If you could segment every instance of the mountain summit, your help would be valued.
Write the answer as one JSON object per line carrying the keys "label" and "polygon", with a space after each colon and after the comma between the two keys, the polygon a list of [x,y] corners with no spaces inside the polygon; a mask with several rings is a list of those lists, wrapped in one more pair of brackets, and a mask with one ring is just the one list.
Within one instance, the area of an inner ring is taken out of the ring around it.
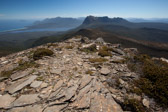
{"label": "mountain summit", "polygon": [[[3,112],[75,112],[121,112],[125,111],[138,112],[154,112],[156,109],[160,112],[164,112],[162,108],[157,108],[159,107],[152,98],[146,96],[142,91],[149,93],[159,102],[167,106],[166,94],[167,82],[167,67],[164,68],[163,64],[161,69],[155,64],[151,64],[154,60],[158,62],[161,59],[151,59],[147,56],[139,56],[136,48],[124,48],[120,45],[107,43],[101,38],[97,38],[96,40],[91,40],[87,37],[83,37],[78,35],[62,42],[50,43],[7,56],[0,58],[0,111]],[[153,80],[146,77],[141,78],[140,74],[138,74],[143,67],[146,73],[152,73],[156,71],[157,74],[152,74],[149,76],[154,76],[160,74],[157,78]],[[151,85],[156,79],[155,88]],[[133,71],[138,68],[138,72]],[[143,63],[138,61],[146,62],[142,65]],[[163,81],[163,85],[159,83]],[[166,63],[167,59],[163,61]],[[150,91],[157,91],[153,93]]]}
{"label": "mountain summit", "polygon": [[122,18],[116,17],[118,18],[110,18],[107,16],[101,17],[87,16],[83,23],[83,24],[87,24],[98,23],[128,23],[128,21]]}

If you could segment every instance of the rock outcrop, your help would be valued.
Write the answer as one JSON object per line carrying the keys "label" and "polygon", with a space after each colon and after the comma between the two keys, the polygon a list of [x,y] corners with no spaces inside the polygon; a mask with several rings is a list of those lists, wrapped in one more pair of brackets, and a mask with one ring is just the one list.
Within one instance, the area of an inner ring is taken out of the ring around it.
{"label": "rock outcrop", "polygon": [[[44,45],[4,57],[0,58],[0,70],[1,74],[0,91],[0,112],[123,112],[124,110],[121,104],[123,103],[126,96],[139,98],[146,107],[146,108],[150,108],[150,102],[146,99],[144,99],[140,96],[133,95],[128,92],[129,88],[131,88],[129,81],[136,78],[136,74],[132,72],[128,69],[127,65],[123,63],[126,57],[134,54],[135,50],[131,53],[132,49],[127,48],[126,50],[115,45],[105,43],[102,39],[96,41],[85,38],[80,37],[76,38],[75,37],[70,39],[63,42]],[[33,52],[38,48],[44,48],[49,49],[55,53],[51,56],[45,56],[42,58],[37,60],[33,60]],[[98,54],[98,49],[104,46],[109,48],[112,55],[103,57]],[[89,48],[93,45],[97,46],[94,48]]]}

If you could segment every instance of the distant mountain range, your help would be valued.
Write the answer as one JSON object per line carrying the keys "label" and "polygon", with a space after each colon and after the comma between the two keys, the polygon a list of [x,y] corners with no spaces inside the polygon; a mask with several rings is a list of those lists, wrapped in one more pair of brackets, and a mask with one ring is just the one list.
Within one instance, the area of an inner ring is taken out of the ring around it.
{"label": "distant mountain range", "polygon": [[96,26],[99,25],[115,25],[122,26],[130,28],[154,28],[164,30],[168,30],[168,24],[166,23],[149,22],[140,23],[136,23],[130,22],[125,19],[117,17],[118,18],[108,18],[107,16],[103,17],[100,17],[88,16],[84,21],[82,25],[82,27],[95,27],[96,24]]}
{"label": "distant mountain range", "polygon": [[133,22],[139,22],[137,23],[142,22],[155,22],[164,23],[168,23],[168,18],[151,18],[147,19],[141,18],[126,18],[128,21]]}
{"label": "distant mountain range", "polygon": [[142,23],[134,23],[122,18],[117,18],[99,17],[89,16],[84,20],[83,24],[76,28],[62,35],[56,35],[44,37],[37,40],[33,45],[34,46],[40,45],[48,42],[52,42],[65,39],[70,38],[75,35],[79,35],[86,36],[92,39],[95,39],[99,37],[103,37],[107,42],[116,43],[123,43],[121,44],[125,46],[123,47],[137,47],[142,53],[146,53],[153,56],[162,57],[167,57],[168,59],[168,24],[164,23],[154,23],[150,22]]}
{"label": "distant mountain range", "polygon": [[[142,53],[146,53],[150,55],[160,57],[164,57],[168,58],[168,24],[166,23],[152,22],[145,22],[137,23],[131,22],[125,19],[117,17],[115,18],[110,18],[106,16],[104,17],[99,17],[89,16],[84,19],[85,18],[60,18],[60,17],[48,19],[34,23],[34,25],[28,27],[31,28],[50,28],[57,27],[55,28],[75,27],[75,28],[65,32],[55,33],[51,33],[47,32],[43,34],[41,32],[35,33],[39,37],[34,37],[30,38],[28,37],[22,41],[20,41],[20,38],[15,38],[14,40],[10,41],[11,39],[11,34],[9,35],[10,39],[6,39],[7,35],[4,35],[3,41],[0,41],[4,45],[5,42],[8,42],[7,45],[12,45],[12,46],[17,45],[17,48],[20,48],[25,49],[43,44],[51,42],[61,41],[72,37],[76,35],[81,35],[86,36],[92,39],[95,39],[99,37],[103,37],[107,42],[114,43],[120,43],[125,47],[137,47]],[[21,34],[25,36],[26,37],[27,36],[26,32]],[[5,46],[5,48],[8,48],[8,46]],[[10,49],[12,47],[10,46],[9,46]],[[24,46],[23,48],[23,44],[24,42]],[[39,36],[38,33],[41,35]],[[0,40],[2,40],[1,37]],[[3,48],[3,46],[0,47]]]}
{"label": "distant mountain range", "polygon": [[34,24],[30,26],[27,27],[30,29],[34,29],[39,28],[37,29],[44,28],[74,28],[82,24],[82,23],[84,19],[85,18],[67,18],[58,17],[54,18],[51,18],[45,19],[41,21],[38,21],[34,22]]}

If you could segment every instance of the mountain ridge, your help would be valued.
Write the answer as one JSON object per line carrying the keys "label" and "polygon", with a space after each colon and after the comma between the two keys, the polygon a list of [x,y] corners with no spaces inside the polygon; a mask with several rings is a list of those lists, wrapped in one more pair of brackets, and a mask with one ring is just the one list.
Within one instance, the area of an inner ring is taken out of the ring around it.
{"label": "mountain ridge", "polygon": [[[152,94],[155,99],[146,96],[150,94],[137,92],[137,89],[144,90],[133,82],[135,81],[143,85],[142,76],[138,71],[131,71],[134,69],[129,67],[131,63],[137,65],[136,61],[140,59],[147,62],[150,61],[155,61],[158,63],[164,63],[166,64],[161,66],[168,66],[168,60],[161,58],[150,58],[146,55],[140,55],[136,48],[124,48],[119,44],[113,44],[107,43],[101,38],[97,38],[95,41],[83,36],[77,35],[64,41],[60,42],[46,44],[16,53],[0,58],[0,111],[5,112],[21,112],[25,110],[37,112],[51,112],[55,111],[62,112],[62,111],[67,112],[71,111],[76,112],[84,112],[88,111],[93,112],[107,111],[114,112],[120,112],[129,111],[134,112],[145,111],[149,112],[157,110],[163,112],[167,110],[160,105],[162,104],[167,105],[166,100],[161,100],[168,97],[158,93],[160,97],[154,94]],[[160,85],[155,88],[163,90],[167,85]],[[160,80],[167,81],[167,79],[162,80],[160,75]],[[155,66],[153,64],[147,67]],[[148,87],[146,84],[144,87]]]}

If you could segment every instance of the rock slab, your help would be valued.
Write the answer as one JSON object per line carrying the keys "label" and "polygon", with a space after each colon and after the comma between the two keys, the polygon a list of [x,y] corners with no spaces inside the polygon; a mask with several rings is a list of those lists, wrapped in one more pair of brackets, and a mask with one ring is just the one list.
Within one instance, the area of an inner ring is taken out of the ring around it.
{"label": "rock slab", "polygon": [[9,94],[5,94],[7,95],[0,96],[0,108],[8,108],[10,105],[16,98],[9,95]]}
{"label": "rock slab", "polygon": [[23,81],[14,83],[14,84],[8,87],[8,89],[7,89],[10,94],[12,94],[20,90],[26,86],[32,83],[37,77],[38,76],[33,75],[31,76],[27,79]]}

